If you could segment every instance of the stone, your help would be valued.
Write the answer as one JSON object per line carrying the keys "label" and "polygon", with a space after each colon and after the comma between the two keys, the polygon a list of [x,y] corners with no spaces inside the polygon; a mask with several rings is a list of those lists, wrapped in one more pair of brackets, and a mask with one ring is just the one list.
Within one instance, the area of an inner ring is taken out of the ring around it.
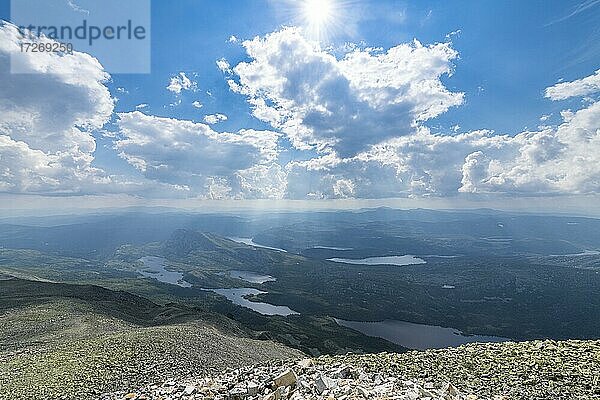
{"label": "stone", "polygon": [[456,387],[450,383],[447,383],[443,389],[441,395],[443,397],[447,399],[453,399],[461,395],[460,394],[460,393]]}
{"label": "stone", "polygon": [[232,400],[241,400],[245,398],[248,394],[248,390],[246,388],[238,386],[239,387],[235,387],[229,391],[229,398]]}
{"label": "stone", "polygon": [[280,387],[279,389],[278,387],[275,391],[263,397],[263,400],[279,400],[281,397]]}
{"label": "stone", "polygon": [[247,386],[248,395],[253,396],[259,393],[259,385],[254,382],[249,382]]}
{"label": "stone", "polygon": [[184,392],[183,390],[184,395],[189,396],[195,393],[197,387],[189,385],[185,387]]}
{"label": "stone", "polygon": [[296,383],[297,381],[297,377],[295,373],[291,369],[287,369],[282,373],[277,376],[273,379],[274,382],[277,387],[283,387],[290,386]]}
{"label": "stone", "polygon": [[351,376],[351,367],[346,365],[347,366],[343,366],[336,369],[332,372],[332,377],[335,378],[346,378]]}
{"label": "stone", "polygon": [[297,364],[300,368],[304,368],[305,369],[310,367],[314,364],[313,363],[312,359],[308,358],[307,358],[300,360]]}
{"label": "stone", "polygon": [[313,384],[315,384],[315,388],[319,394],[321,394],[327,390],[333,389],[333,388],[337,387],[337,383],[335,380],[320,374]]}

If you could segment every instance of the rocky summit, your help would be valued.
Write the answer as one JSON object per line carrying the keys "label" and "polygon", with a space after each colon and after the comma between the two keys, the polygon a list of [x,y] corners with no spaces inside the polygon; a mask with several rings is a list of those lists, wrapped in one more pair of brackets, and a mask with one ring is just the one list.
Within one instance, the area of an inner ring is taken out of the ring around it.
{"label": "rocky summit", "polygon": [[236,369],[228,369],[215,376],[207,376],[180,382],[173,380],[152,385],[136,390],[102,395],[102,400],[201,399],[245,400],[358,399],[437,400],[582,399],[600,399],[600,341],[535,341],[531,342],[490,344],[471,344],[455,348],[393,354],[388,353],[360,355],[330,356],[273,362]]}

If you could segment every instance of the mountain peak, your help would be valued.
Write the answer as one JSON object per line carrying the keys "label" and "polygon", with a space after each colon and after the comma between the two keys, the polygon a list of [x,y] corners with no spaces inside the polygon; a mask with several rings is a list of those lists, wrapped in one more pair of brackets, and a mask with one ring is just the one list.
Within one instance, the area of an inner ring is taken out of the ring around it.
{"label": "mountain peak", "polygon": [[197,231],[186,229],[179,229],[174,232],[165,244],[165,252],[168,256],[170,254],[178,256],[184,256],[193,251],[201,250],[202,251],[214,251],[219,249],[221,247],[216,243],[215,243],[213,235]]}

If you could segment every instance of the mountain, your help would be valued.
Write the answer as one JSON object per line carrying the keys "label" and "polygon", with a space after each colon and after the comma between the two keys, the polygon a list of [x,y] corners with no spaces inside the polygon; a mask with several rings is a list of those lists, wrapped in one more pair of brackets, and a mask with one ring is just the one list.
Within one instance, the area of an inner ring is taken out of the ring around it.
{"label": "mountain", "polygon": [[182,378],[262,361],[301,356],[300,352],[270,341],[251,339],[247,331],[234,322],[222,316],[175,304],[159,305],[141,297],[92,285],[72,285],[56,283],[9,279],[0,281],[0,399],[34,399],[97,398],[101,392],[115,390],[123,385],[136,387],[171,377]]}
{"label": "mountain", "polygon": [[444,254],[497,255],[534,254],[540,255],[577,253],[586,250],[600,248],[600,220],[592,218],[511,213],[491,210],[446,211],[417,209],[405,210],[378,208],[351,211],[293,212],[276,212],[242,213],[238,215],[193,213],[168,211],[147,212],[135,211],[73,216],[60,216],[29,218],[4,218],[0,224],[0,246],[13,249],[32,249],[67,256],[101,259],[109,258],[118,247],[124,244],[140,245],[145,243],[168,240],[176,230],[188,230],[214,233],[221,236],[253,237],[258,243],[312,256],[329,258],[332,252],[314,252],[313,246],[326,246],[356,249],[352,256],[365,257],[378,253],[396,251],[415,254]]}
{"label": "mountain", "polygon": [[193,251],[217,251],[223,248],[215,241],[218,240],[218,236],[191,230],[177,229],[166,242],[164,246],[165,255],[171,255],[179,257],[183,257],[186,256]]}

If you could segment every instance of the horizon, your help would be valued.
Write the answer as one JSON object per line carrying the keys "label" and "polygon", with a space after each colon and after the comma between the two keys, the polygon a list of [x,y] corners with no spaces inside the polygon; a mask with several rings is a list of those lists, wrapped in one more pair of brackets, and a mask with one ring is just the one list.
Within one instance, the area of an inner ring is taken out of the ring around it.
{"label": "horizon", "polygon": [[340,205],[338,201],[280,201],[275,205],[270,202],[235,201],[203,201],[209,204],[190,206],[176,206],[140,204],[134,205],[123,205],[111,207],[101,204],[95,207],[88,205],[76,208],[10,208],[10,212],[6,212],[0,207],[0,220],[63,217],[78,217],[135,213],[159,214],[163,213],[186,214],[200,215],[205,214],[244,215],[253,214],[257,215],[307,213],[361,212],[384,209],[399,211],[433,211],[453,213],[463,212],[467,213],[490,212],[520,215],[567,217],[579,218],[600,219],[600,208],[594,212],[588,209],[583,213],[578,208],[570,209],[543,208],[538,205],[534,210],[530,207],[513,208],[500,206],[492,207],[480,204],[469,207],[450,207],[446,206],[432,207],[424,207],[417,205],[397,205],[398,199],[389,199],[389,203],[382,203],[378,201],[374,204],[370,204],[368,200],[361,200],[346,202]]}

